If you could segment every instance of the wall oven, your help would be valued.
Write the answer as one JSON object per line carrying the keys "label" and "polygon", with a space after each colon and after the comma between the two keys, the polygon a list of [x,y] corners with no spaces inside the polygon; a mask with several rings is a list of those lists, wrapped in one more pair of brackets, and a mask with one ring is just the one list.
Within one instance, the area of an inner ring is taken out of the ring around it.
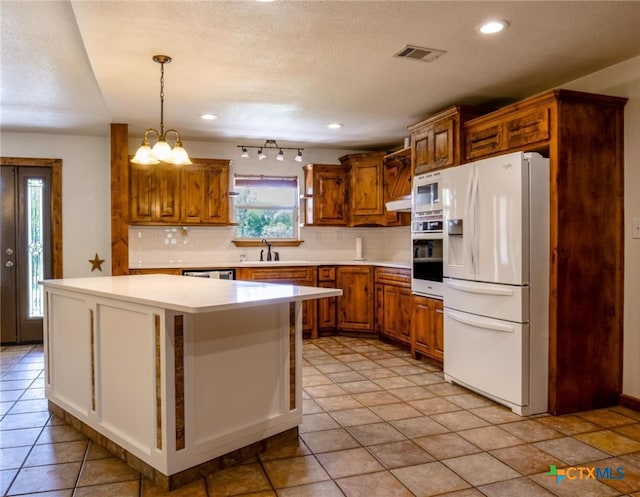
{"label": "wall oven", "polygon": [[443,223],[441,214],[428,214],[418,215],[414,213],[412,223],[412,231],[411,235],[412,243],[411,253],[412,263],[412,291],[417,294],[438,298],[442,298],[443,262]]}

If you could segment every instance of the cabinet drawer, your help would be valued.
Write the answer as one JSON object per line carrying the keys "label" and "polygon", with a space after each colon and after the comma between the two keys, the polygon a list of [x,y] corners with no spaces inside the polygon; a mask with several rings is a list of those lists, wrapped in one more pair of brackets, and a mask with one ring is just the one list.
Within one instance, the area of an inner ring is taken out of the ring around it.
{"label": "cabinet drawer", "polygon": [[247,280],[267,282],[276,282],[281,281],[284,283],[293,283],[311,285],[315,285],[316,279],[315,267],[283,267],[275,268],[240,268],[237,272],[237,278]]}
{"label": "cabinet drawer", "polygon": [[318,281],[335,281],[336,277],[336,268],[332,266],[331,267],[327,266],[320,266],[318,269]]}
{"label": "cabinet drawer", "polygon": [[405,287],[411,287],[411,271],[408,269],[400,268],[376,267],[374,273],[375,283],[391,284],[396,286]]}
{"label": "cabinet drawer", "polygon": [[521,113],[514,118],[505,122],[504,127],[506,137],[505,142],[506,148],[510,149],[528,145],[536,142],[548,140],[550,136],[550,108],[540,108]]}

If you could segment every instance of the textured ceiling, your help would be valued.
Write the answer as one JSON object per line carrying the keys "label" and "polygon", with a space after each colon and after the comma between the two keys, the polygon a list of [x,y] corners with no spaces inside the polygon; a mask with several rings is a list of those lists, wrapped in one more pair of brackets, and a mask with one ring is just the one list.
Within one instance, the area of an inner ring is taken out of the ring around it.
{"label": "textured ceiling", "polygon": [[[174,62],[165,66],[165,127],[178,129],[184,141],[197,140],[232,141],[259,144],[274,138],[282,145],[353,148],[370,148],[401,144],[407,126],[452,103],[502,103],[523,98],[640,54],[640,1],[533,2],[339,1],[276,1],[268,4],[254,1],[56,1],[34,2],[0,0],[1,56],[0,124],[3,130],[94,135],[107,135],[112,122],[128,123],[131,136],[140,136],[146,127],[159,127],[159,66],[150,59],[155,54],[169,54]],[[392,57],[407,44],[446,50],[446,54],[431,63]],[[508,19],[511,28],[500,34],[483,38],[475,28],[488,18]],[[198,117],[206,111],[219,115],[219,120],[204,121]],[[326,123],[343,122],[343,129],[328,130]]]}

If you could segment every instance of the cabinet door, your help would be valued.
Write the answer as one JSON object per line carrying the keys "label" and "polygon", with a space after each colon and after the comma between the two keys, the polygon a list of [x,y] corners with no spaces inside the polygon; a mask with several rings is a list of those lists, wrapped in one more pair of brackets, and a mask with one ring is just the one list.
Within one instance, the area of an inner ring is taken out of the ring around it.
{"label": "cabinet door", "polygon": [[412,300],[413,296],[410,289],[402,288],[398,288],[398,295],[399,318],[398,331],[398,339],[404,343],[409,344],[411,340],[412,312]]}
{"label": "cabinet door", "polygon": [[373,318],[374,296],[373,273],[370,266],[344,266],[337,269],[337,287],[343,290],[343,295],[338,298],[338,329],[348,331],[374,332]]}
{"label": "cabinet door", "polygon": [[203,220],[203,202],[205,185],[203,168],[197,164],[183,166],[182,175],[182,222],[187,223],[193,223],[200,224]]}
{"label": "cabinet door", "polygon": [[181,177],[181,168],[172,164],[162,164],[154,166],[155,181],[154,210],[154,221],[165,223],[177,223],[180,221]]}
{"label": "cabinet door", "polygon": [[428,169],[431,169],[450,166],[455,164],[455,133],[456,119],[452,117],[450,118],[441,120],[434,124],[433,131],[433,160],[429,164]]}
{"label": "cabinet door", "polygon": [[339,167],[334,168],[324,168],[316,172],[314,180],[313,217],[313,225],[322,225],[347,226],[347,198],[348,172],[345,168]]}
{"label": "cabinet door", "polygon": [[444,320],[443,305],[443,301],[434,301],[433,310],[434,308],[433,323],[433,336],[432,357],[442,361],[444,356],[444,341],[443,326]]}
{"label": "cabinet door", "polygon": [[[337,324],[336,315],[337,297],[325,297],[327,298],[318,299],[318,329],[322,331],[331,331],[335,330]],[[318,286],[322,288],[336,288],[336,284],[335,281],[325,281],[319,282]]]}
{"label": "cabinet door", "polygon": [[360,163],[353,165],[351,173],[351,214],[354,218],[358,216],[376,216],[384,214],[383,197],[382,187],[383,183],[382,164],[381,160],[374,160],[369,163]]}
{"label": "cabinet door", "polygon": [[429,125],[415,130],[411,135],[412,157],[412,162],[414,174],[420,174],[430,169],[430,166],[433,162],[433,142],[434,138],[433,133],[433,126]]}
{"label": "cabinet door", "polygon": [[130,219],[132,223],[139,223],[152,222],[154,209],[153,204],[154,188],[153,190],[154,176],[154,166],[150,165],[139,165],[131,163],[130,176],[130,192],[131,196],[130,205]]}
{"label": "cabinet door", "polygon": [[400,339],[400,334],[401,310],[399,306],[399,288],[391,285],[383,285],[383,333],[388,336],[395,339]]}
{"label": "cabinet door", "polygon": [[[410,164],[406,165],[399,161],[384,164],[383,177],[384,185],[383,190],[385,203],[391,200],[396,200],[407,195],[411,195],[411,179]],[[410,213],[387,211],[386,207],[384,208],[384,226],[397,226],[410,224]]]}
{"label": "cabinet door", "polygon": [[204,205],[203,214],[203,222],[207,224],[218,224],[225,225],[229,223],[229,199],[228,195],[229,185],[229,169],[227,165],[209,165],[205,166],[204,171],[205,189],[203,201]]}

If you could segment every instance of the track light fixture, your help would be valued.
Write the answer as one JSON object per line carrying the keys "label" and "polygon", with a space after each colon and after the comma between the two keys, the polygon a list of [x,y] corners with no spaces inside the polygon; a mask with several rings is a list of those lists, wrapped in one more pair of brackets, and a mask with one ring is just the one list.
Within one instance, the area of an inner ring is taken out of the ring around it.
{"label": "track light fixture", "polygon": [[[160,75],[160,131],[150,128],[145,131],[142,142],[131,162],[138,164],[143,164],[152,165],[159,164],[161,161],[178,165],[187,165],[192,163],[186,151],[182,145],[179,132],[173,128],[164,132],[164,65],[171,62],[171,57],[164,55],[156,55],[151,59],[161,66]],[[175,135],[176,140],[173,149],[167,142],[165,137],[169,134]],[[149,134],[155,134],[157,138],[155,145],[151,149],[149,139]]]}
{"label": "track light fixture", "polygon": [[296,150],[297,154],[294,159],[297,162],[302,162],[302,154],[303,148],[291,147],[280,147],[275,140],[266,140],[264,144],[260,146],[238,145],[236,146],[242,149],[241,158],[248,158],[249,154],[247,149],[258,149],[258,159],[261,160],[267,157],[265,153],[265,149],[275,149],[279,151],[276,156],[276,160],[280,161],[284,161],[284,150]]}

